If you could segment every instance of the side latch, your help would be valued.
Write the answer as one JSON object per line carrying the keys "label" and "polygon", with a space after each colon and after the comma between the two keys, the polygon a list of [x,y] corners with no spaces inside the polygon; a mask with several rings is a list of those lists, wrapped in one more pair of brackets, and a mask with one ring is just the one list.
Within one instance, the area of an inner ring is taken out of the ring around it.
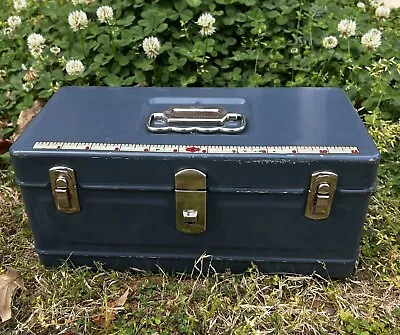
{"label": "side latch", "polygon": [[51,187],[57,210],[63,213],[71,214],[76,213],[80,211],[80,207],[76,184],[76,180],[74,170],[70,168],[61,166],[51,168],[49,171],[51,184]]}
{"label": "side latch", "polygon": [[337,186],[338,175],[332,172],[326,171],[321,172],[317,172],[312,174],[311,179],[306,206],[305,212],[305,216],[310,219],[317,220],[325,219],[329,217],[334,196],[335,191]]}
{"label": "side latch", "polygon": [[199,234],[206,231],[206,186],[207,188],[206,179],[206,175],[201,171],[193,169],[185,169],[175,173],[176,214],[176,227],[178,231],[189,234]]}

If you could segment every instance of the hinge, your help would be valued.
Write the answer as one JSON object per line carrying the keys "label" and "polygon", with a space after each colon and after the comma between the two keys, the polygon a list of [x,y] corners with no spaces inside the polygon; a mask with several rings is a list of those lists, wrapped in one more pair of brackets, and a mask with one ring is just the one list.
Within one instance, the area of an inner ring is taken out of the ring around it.
{"label": "hinge", "polygon": [[201,171],[193,169],[186,169],[176,173],[175,178],[176,210],[176,226],[178,231],[189,234],[198,234],[206,231],[206,175]]}
{"label": "hinge", "polygon": [[325,219],[329,217],[334,196],[337,184],[338,175],[332,172],[326,171],[316,172],[312,174],[311,179],[306,206],[305,212],[305,216],[310,219],[317,220]]}
{"label": "hinge", "polygon": [[71,214],[76,213],[80,211],[80,205],[77,191],[75,174],[73,169],[66,167],[60,166],[51,168],[49,171],[50,175],[51,186],[54,199],[57,210],[63,213]]}

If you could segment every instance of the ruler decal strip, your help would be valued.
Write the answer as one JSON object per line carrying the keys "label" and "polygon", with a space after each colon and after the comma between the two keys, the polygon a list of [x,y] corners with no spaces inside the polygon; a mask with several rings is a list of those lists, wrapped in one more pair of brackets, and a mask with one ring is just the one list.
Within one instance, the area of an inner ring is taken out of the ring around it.
{"label": "ruler decal strip", "polygon": [[315,154],[319,155],[338,154],[359,154],[358,148],[354,146],[229,146],[207,145],[167,145],[157,144],[158,145],[143,144],[100,143],[72,142],[36,142],[32,149],[37,150],[63,150],[86,151],[105,151],[109,152],[113,151],[128,152],[170,153],[195,154],[283,154],[287,155],[302,154]]}

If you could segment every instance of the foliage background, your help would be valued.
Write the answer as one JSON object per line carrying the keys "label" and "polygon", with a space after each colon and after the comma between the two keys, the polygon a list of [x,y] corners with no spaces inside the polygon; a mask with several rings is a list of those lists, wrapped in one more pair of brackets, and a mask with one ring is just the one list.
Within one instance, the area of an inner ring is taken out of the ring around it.
{"label": "foliage background", "polygon": [[[145,82],[155,86],[332,86],[345,88],[357,108],[364,107],[375,117],[366,119],[371,123],[377,119],[395,119],[399,117],[400,98],[398,94],[400,41],[398,35],[399,11],[392,11],[390,20],[377,20],[374,16],[374,8],[368,5],[365,11],[356,7],[356,1],[261,0],[163,0],[151,1],[137,0],[95,1],[75,7],[70,0],[30,1],[29,8],[20,12],[24,24],[9,38],[3,35],[0,41],[0,68],[8,71],[0,86],[0,117],[18,114],[20,110],[30,106],[36,97],[48,98],[53,94],[55,85],[95,85],[128,86]],[[339,39],[339,45],[334,51],[322,48],[322,39],[328,35],[338,36],[337,23],[346,17],[357,21],[357,35],[349,40]],[[217,32],[208,38],[205,64],[203,59],[206,42],[199,33],[199,27],[194,23],[202,12],[210,12],[216,19]],[[35,61],[29,53],[26,44],[27,36],[34,32],[42,34],[46,39],[47,48],[42,59]],[[380,28],[383,32],[383,43],[376,52],[365,52],[359,38],[371,28]],[[67,23],[68,14],[75,9],[83,9],[88,15],[90,23],[87,29],[74,33]],[[162,44],[162,52],[155,62],[146,58],[141,47],[142,40],[148,36],[157,36]],[[24,72],[21,68],[22,64],[36,68],[41,74],[30,93],[22,90]],[[86,67],[83,78],[68,77],[64,71],[65,59],[81,59]],[[115,12],[115,23],[112,27],[98,23],[95,12],[100,5],[112,5]],[[0,21],[4,28],[9,15],[13,13],[12,0],[1,2]],[[57,57],[49,51],[51,46],[59,46],[62,51]],[[7,90],[12,93],[11,99],[7,99]],[[378,61],[383,62],[380,66],[373,63]]]}

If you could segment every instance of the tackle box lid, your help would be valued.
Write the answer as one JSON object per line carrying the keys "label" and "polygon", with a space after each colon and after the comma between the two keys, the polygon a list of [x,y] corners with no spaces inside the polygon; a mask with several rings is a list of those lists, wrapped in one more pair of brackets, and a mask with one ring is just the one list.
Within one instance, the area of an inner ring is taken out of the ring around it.
{"label": "tackle box lid", "polygon": [[[44,183],[48,178],[46,171],[51,164],[68,165],[79,171],[80,179],[89,184],[102,183],[120,185],[126,183],[138,185],[173,186],[173,172],[178,168],[200,168],[214,174],[210,181],[217,186],[291,188],[306,186],[308,180],[296,182],[313,169],[335,170],[343,175],[338,186],[350,189],[372,187],[375,181],[379,152],[354,108],[344,92],[336,88],[156,88],[64,87],[56,93],[13,145],[10,151],[19,181],[27,183]],[[219,119],[214,119],[211,127],[216,127],[222,132],[210,133],[198,132],[176,133],[173,128],[181,127],[188,111],[201,108],[214,117],[217,109]],[[176,119],[167,120],[150,116],[171,115],[179,110],[184,111]],[[230,120],[225,118],[227,114],[236,116]],[[157,132],[167,126],[169,132]],[[228,121],[223,125],[220,116]]]}

